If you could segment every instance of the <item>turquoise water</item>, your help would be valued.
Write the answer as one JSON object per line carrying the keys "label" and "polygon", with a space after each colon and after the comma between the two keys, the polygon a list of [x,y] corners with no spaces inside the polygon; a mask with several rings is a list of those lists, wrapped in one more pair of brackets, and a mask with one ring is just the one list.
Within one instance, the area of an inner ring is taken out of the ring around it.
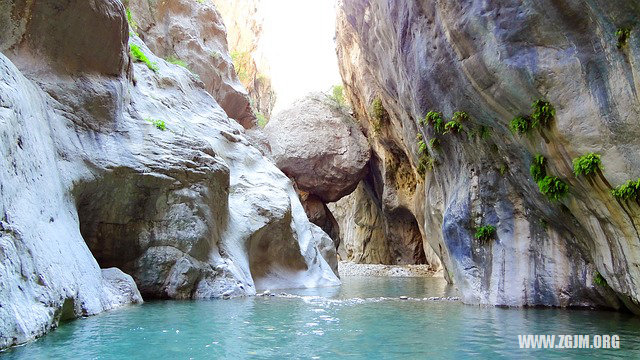
{"label": "turquoise water", "polygon": [[[29,344],[0,354],[3,359],[190,359],[298,358],[401,359],[490,357],[495,358],[640,358],[640,319],[631,315],[609,312],[545,309],[510,309],[471,306],[449,301],[399,300],[400,295],[416,298],[456,295],[441,279],[405,278],[362,278],[348,277],[341,287],[291,291],[296,297],[263,297],[210,301],[155,301],[65,323],[50,334]],[[621,349],[600,350],[580,349],[562,350],[548,349],[534,350],[518,349],[517,334],[619,334]]]}

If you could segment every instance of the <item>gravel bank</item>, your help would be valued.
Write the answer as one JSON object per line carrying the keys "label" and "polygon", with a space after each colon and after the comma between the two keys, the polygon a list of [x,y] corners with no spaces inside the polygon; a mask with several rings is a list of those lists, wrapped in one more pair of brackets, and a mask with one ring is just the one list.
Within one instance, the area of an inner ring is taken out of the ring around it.
{"label": "gravel bank", "polygon": [[390,277],[443,277],[442,271],[435,271],[429,268],[429,265],[393,265],[371,264],[359,264],[347,262],[339,262],[338,270],[341,277],[350,276],[367,276]]}

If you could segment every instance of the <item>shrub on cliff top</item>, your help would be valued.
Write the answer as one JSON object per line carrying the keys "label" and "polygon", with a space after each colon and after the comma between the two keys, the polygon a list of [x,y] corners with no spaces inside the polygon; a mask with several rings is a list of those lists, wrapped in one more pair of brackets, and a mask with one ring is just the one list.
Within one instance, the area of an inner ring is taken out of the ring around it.
{"label": "shrub on cliff top", "polygon": [[617,38],[617,49],[621,49],[627,45],[631,30],[628,28],[619,28],[616,32],[615,34]]}
{"label": "shrub on cliff top", "polygon": [[588,176],[586,175],[595,174],[599,170],[603,169],[600,155],[595,153],[590,153],[574,159],[573,160],[574,173],[576,176],[583,175]]}
{"label": "shrub on cliff top", "polygon": [[532,160],[532,164],[530,167],[530,172],[535,182],[541,181],[546,175],[546,159],[540,154],[536,154]]}
{"label": "shrub on cliff top", "polygon": [[630,180],[626,183],[615,188],[611,190],[612,195],[617,198],[623,200],[640,200],[640,178],[636,181]]}
{"label": "shrub on cliff top", "polygon": [[485,242],[494,238],[496,231],[496,227],[492,225],[482,225],[484,226],[477,227],[476,230],[474,237],[479,240]]}
{"label": "shrub on cliff top", "polygon": [[138,61],[142,62],[146,64],[148,68],[157,73],[158,69],[158,68],[156,63],[152,63],[142,51],[139,46],[138,46],[134,44],[130,44],[130,52],[132,56],[133,57]]}
{"label": "shrub on cliff top", "polygon": [[567,195],[569,191],[569,185],[557,177],[555,176],[550,176],[546,175],[542,180],[538,181],[538,185],[540,192],[546,196],[551,200],[555,201],[559,201]]}

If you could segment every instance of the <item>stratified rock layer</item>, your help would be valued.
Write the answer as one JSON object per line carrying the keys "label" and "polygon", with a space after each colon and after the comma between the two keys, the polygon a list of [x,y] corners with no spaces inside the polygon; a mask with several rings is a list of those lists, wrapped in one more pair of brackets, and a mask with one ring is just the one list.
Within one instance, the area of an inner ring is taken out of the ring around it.
{"label": "stratified rock layer", "polygon": [[[140,294],[149,298],[212,298],[255,294],[255,288],[282,288],[333,285],[340,283],[322,256],[335,263],[335,251],[326,234],[309,222],[290,180],[244,136],[243,128],[228,117],[193,73],[156,57],[137,36],[129,39],[124,7],[116,0],[18,3],[0,0],[0,258],[0,348],[27,341],[56,327],[60,320],[88,315],[142,300]],[[129,57],[128,42],[138,46],[155,70]]]}
{"label": "stratified rock layer", "polygon": [[325,203],[335,201],[352,192],[360,181],[366,174],[370,153],[369,144],[354,119],[333,105],[326,95],[319,93],[313,93],[295,102],[291,107],[276,114],[265,128],[271,147],[272,154],[278,166],[284,173],[293,178],[300,189],[317,196]]}
{"label": "stratified rock layer", "polygon": [[[400,199],[417,219],[429,251],[441,259],[447,270],[444,274],[456,283],[466,302],[504,305],[597,306],[621,307],[613,292],[632,310],[638,312],[640,269],[639,205],[635,202],[616,201],[609,188],[640,177],[640,102],[637,97],[640,49],[638,40],[640,7],[637,1],[546,1],[532,2],[510,1],[404,1],[400,2],[345,0],[338,10],[337,38],[341,72],[349,99],[371,142],[377,162],[372,162],[372,173],[383,193],[382,209]],[[539,153],[547,157],[547,173],[559,176],[571,185],[568,198],[554,203],[543,196],[529,173],[532,156]],[[538,99],[547,99],[558,111],[549,128],[532,131],[529,136],[516,137],[507,129],[514,116],[531,114],[531,103]],[[462,134],[436,135],[432,127],[418,124],[430,110],[441,111],[448,120],[455,111],[466,111],[471,118],[462,124],[465,130]],[[398,155],[413,166],[419,184],[414,192],[387,191],[388,179],[396,178]],[[605,173],[591,178],[573,176],[571,159],[589,152],[601,153]],[[435,168],[422,159],[426,175],[422,181],[417,134],[421,134],[428,145],[431,138],[439,138],[440,146],[427,146]],[[476,227],[489,224],[498,227],[494,241],[481,241],[473,237]],[[627,45],[618,50],[615,30],[626,27],[633,29]],[[390,116],[382,122],[372,116],[372,104],[378,98]],[[593,284],[598,271],[606,279],[608,287]]]}

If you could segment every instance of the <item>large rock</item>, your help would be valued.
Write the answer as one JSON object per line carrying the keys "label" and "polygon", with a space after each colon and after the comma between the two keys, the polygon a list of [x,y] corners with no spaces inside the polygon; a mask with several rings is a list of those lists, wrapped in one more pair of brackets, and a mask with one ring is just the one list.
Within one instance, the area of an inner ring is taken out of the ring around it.
{"label": "large rock", "polygon": [[[54,328],[63,319],[89,315],[141,300],[140,293],[147,298],[212,298],[255,294],[256,288],[327,286],[340,283],[322,254],[328,255],[326,238],[309,222],[290,180],[243,135],[243,128],[228,117],[193,73],[156,57],[137,36],[131,39],[157,68],[157,72],[127,57],[127,26],[123,4],[110,0],[71,0],[62,4],[51,2],[17,2],[0,0],[0,51],[0,301],[0,348],[27,341]],[[85,60],[88,67],[76,66],[77,56]],[[63,44],[84,44],[85,48],[72,48]],[[91,34],[86,33],[87,19],[91,19]],[[87,37],[93,40],[86,44],[76,39]]]}
{"label": "large rock", "polygon": [[[637,22],[640,10],[636,1],[501,1],[434,2],[406,1],[401,2],[345,0],[338,9],[337,41],[341,73],[353,109],[369,137],[379,163],[372,166],[373,174],[384,179],[397,168],[386,164],[391,149],[400,150],[407,163],[412,165],[420,184],[408,200],[412,214],[416,217],[429,251],[437,255],[446,268],[445,275],[457,284],[465,302],[505,305],[596,306],[620,307],[622,302],[638,313],[640,270],[635,264],[640,263],[639,208],[634,202],[621,202],[612,197],[609,188],[640,177],[640,123],[640,101],[635,97],[640,53]],[[539,152],[548,159],[548,173],[563,177],[570,186],[570,196],[556,204],[542,195],[529,173],[532,156]],[[509,122],[518,115],[531,113],[531,102],[545,97],[558,111],[550,127],[519,138],[509,132]],[[466,131],[461,134],[436,135],[431,127],[418,124],[430,110],[442,111],[450,119],[455,111],[466,111],[470,117],[463,125]],[[573,176],[571,159],[591,151],[603,154],[604,175],[591,178]],[[427,143],[433,137],[440,138],[440,148],[428,147],[434,166],[422,179],[416,135],[420,133]],[[474,238],[475,228],[486,223],[498,227],[494,241],[483,242]],[[378,98],[390,116],[382,125],[371,114],[371,104]],[[617,49],[616,29],[632,26],[629,45]],[[595,285],[596,271],[606,279],[608,286]],[[400,196],[383,197],[381,208]]]}
{"label": "large rock", "polygon": [[179,0],[168,0],[156,2],[145,0],[127,0],[127,6],[134,23],[134,29],[154,54],[165,59],[181,61],[204,82],[206,89],[216,100],[228,115],[248,129],[256,125],[256,119],[251,108],[247,91],[240,81],[228,50],[226,29],[221,16],[210,1]]}
{"label": "large rock", "polygon": [[366,174],[370,153],[369,144],[354,119],[332,104],[325,94],[313,93],[297,101],[289,108],[275,115],[264,129],[269,139],[273,156],[278,166],[284,173],[293,178],[300,189],[316,196],[326,203],[336,201],[354,190],[358,183]]}

